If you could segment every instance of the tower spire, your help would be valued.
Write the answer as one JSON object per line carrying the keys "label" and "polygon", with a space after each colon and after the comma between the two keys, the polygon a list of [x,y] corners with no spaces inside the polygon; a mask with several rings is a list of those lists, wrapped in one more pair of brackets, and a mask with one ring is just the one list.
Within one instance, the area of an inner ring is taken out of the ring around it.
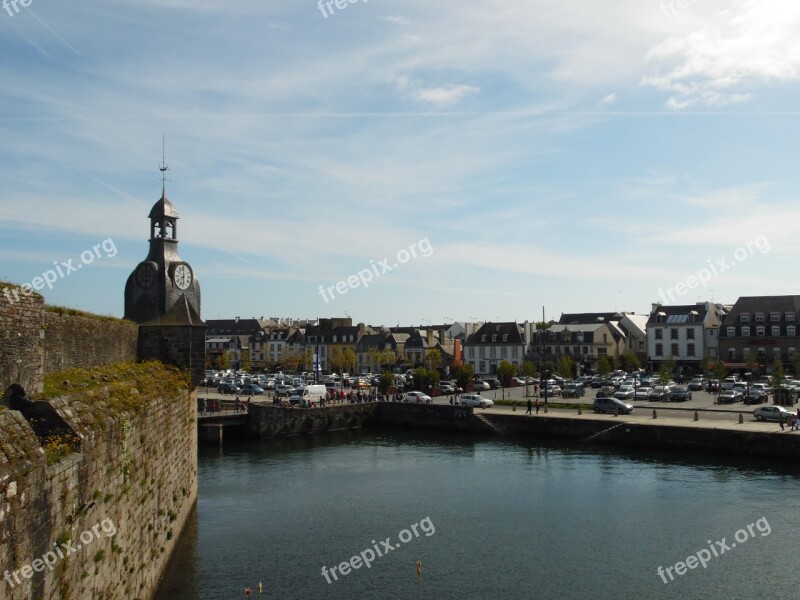
{"label": "tower spire", "polygon": [[168,165],[165,162],[165,137],[162,132],[162,162],[159,168],[162,174],[162,197],[166,198],[165,197],[165,191],[166,173],[169,169]]}

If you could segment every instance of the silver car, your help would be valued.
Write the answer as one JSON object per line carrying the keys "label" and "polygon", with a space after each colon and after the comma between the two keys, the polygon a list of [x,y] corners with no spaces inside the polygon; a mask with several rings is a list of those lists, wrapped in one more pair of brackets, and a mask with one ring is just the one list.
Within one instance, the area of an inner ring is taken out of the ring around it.
{"label": "silver car", "polygon": [[771,405],[757,407],[753,412],[755,419],[759,421],[765,421],[769,420],[774,421],[779,421],[782,415],[785,422],[789,423],[791,418],[795,413],[792,412],[781,406]]}
{"label": "silver car", "polygon": [[458,404],[465,406],[469,406],[483,408],[487,408],[493,406],[493,400],[480,396],[480,394],[461,394],[458,399]]}

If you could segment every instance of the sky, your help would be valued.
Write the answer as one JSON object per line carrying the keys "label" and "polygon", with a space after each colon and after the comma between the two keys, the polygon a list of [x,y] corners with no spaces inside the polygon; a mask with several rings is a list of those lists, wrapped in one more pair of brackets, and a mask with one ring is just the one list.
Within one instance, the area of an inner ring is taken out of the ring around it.
{"label": "sky", "polygon": [[[125,279],[148,252],[149,210],[161,195],[162,138],[169,167],[166,191],[178,212],[179,250],[201,284],[203,318],[351,316],[354,322],[391,326],[469,321],[557,319],[562,312],[621,311],[648,313],[652,303],[687,304],[709,300],[733,304],[739,296],[794,294],[800,291],[793,280],[800,243],[800,171],[797,166],[800,135],[800,3],[788,0],[487,0],[480,2],[445,0],[268,1],[150,0],[66,3],[49,0],[6,0],[0,13],[0,279],[39,286],[48,303],[122,317]],[[65,265],[46,282],[35,278]]]}

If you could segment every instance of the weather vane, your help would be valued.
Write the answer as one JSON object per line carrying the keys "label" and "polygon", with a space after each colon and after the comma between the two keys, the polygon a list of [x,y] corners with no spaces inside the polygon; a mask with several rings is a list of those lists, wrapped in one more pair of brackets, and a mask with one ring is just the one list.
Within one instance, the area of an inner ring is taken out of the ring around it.
{"label": "weather vane", "polygon": [[169,169],[168,165],[165,162],[165,138],[163,133],[162,136],[162,162],[159,168],[162,174],[162,196],[165,197],[165,182],[167,181],[166,177],[166,173]]}

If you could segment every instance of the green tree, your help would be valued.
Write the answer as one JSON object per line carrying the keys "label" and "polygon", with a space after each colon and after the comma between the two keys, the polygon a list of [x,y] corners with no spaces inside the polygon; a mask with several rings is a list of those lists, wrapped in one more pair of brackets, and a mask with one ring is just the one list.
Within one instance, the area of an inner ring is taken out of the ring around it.
{"label": "green tree", "polygon": [[208,370],[213,368],[213,363],[210,354],[206,353],[205,356],[204,362],[205,366],[205,369]]}
{"label": "green tree", "polygon": [[388,393],[389,388],[393,387],[395,382],[395,374],[389,371],[386,371],[381,374],[379,383],[378,388],[381,393]]}
{"label": "green tree", "polygon": [[700,366],[701,375],[707,376],[711,367],[710,358],[707,352],[703,354],[701,361]]}
{"label": "green tree", "polygon": [[753,374],[756,374],[759,368],[759,363],[756,352],[752,348],[748,348],[745,357],[745,364],[748,371]]}
{"label": "green tree", "polygon": [[502,383],[503,386],[507,387],[511,385],[511,380],[516,374],[516,369],[515,365],[506,360],[502,360],[498,366],[496,374]]}
{"label": "green tree", "polygon": [[561,356],[559,360],[559,365],[558,370],[561,377],[565,379],[571,379],[573,376],[573,371],[574,361],[571,357],[567,356]]}
{"label": "green tree", "polygon": [[429,366],[431,370],[436,370],[441,366],[443,359],[441,351],[437,348],[433,348],[435,349],[430,350],[428,354],[425,359],[425,361]]}
{"label": "green tree", "polygon": [[240,359],[241,367],[240,365],[241,370],[245,371],[249,373],[252,369],[252,365],[250,357],[250,351],[244,349],[240,351]]}
{"label": "green tree", "polygon": [[675,363],[674,359],[670,355],[666,360],[662,361],[660,366],[659,373],[659,377],[662,385],[666,384],[672,380],[672,375],[675,367]]}
{"label": "green tree", "polygon": [[783,385],[786,379],[783,364],[780,358],[776,358],[772,368],[772,386],[775,388],[779,387]]}
{"label": "green tree", "polygon": [[637,371],[641,368],[641,364],[639,358],[635,353],[630,351],[626,351],[621,355],[620,360],[621,365],[622,369],[629,373]]}
{"label": "green tree", "polygon": [[800,352],[795,352],[792,356],[792,363],[795,377],[800,378]]}
{"label": "green tree", "polygon": [[522,368],[522,374],[526,377],[535,377],[538,372],[538,368],[536,364],[532,361],[527,359],[523,361]]}
{"label": "green tree", "polygon": [[439,375],[437,371],[431,369],[427,369],[423,367],[419,367],[413,371],[414,386],[421,391],[428,392],[439,385]]}
{"label": "green tree", "polygon": [[217,356],[216,363],[217,368],[224,371],[230,368],[230,359],[227,351],[223,350],[222,353]]}
{"label": "green tree", "polygon": [[601,355],[598,364],[598,371],[601,376],[607,376],[611,371],[611,364],[608,359],[605,355]]}
{"label": "green tree", "polygon": [[465,363],[454,369],[454,377],[459,386],[466,391],[468,385],[473,381],[475,375],[472,365]]}

